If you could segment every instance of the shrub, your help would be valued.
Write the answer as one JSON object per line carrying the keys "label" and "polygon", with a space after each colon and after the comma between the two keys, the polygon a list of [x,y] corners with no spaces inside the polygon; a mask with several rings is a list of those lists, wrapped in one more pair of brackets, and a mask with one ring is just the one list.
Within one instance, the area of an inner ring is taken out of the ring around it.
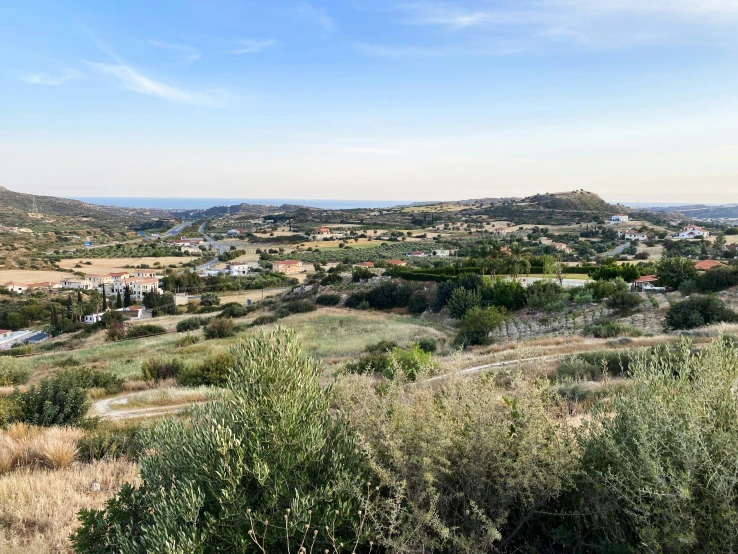
{"label": "shrub", "polygon": [[126,329],[122,322],[114,321],[109,326],[106,332],[107,336],[107,340],[113,342],[119,341],[125,339],[126,335]]}
{"label": "shrub", "polygon": [[319,283],[324,286],[328,286],[338,284],[342,284],[343,280],[341,276],[338,272],[331,272],[326,275]]}
{"label": "shrub", "polygon": [[199,317],[192,317],[183,320],[177,323],[176,327],[176,331],[179,332],[193,331],[198,329],[202,327],[208,321],[204,319]]}
{"label": "shrub", "polygon": [[265,325],[277,323],[278,319],[275,315],[263,315],[256,318],[251,324],[252,327],[260,326]]}
{"label": "shrub", "polygon": [[143,429],[137,425],[123,428],[101,429],[87,434],[78,441],[77,445],[79,461],[90,463],[97,460],[112,460],[124,458],[136,461],[144,452]]}
{"label": "shrub", "polygon": [[435,311],[440,311],[449,301],[454,291],[458,288],[464,288],[468,290],[479,290],[483,288],[484,281],[480,275],[474,274],[464,274],[450,281],[439,283],[435,302],[433,307]]}
{"label": "shrub", "polygon": [[30,345],[22,345],[16,344],[9,349],[0,351],[0,357],[13,357],[24,356],[33,352],[33,347]]}
{"label": "shrub", "polygon": [[724,266],[722,267],[716,267],[705,272],[698,276],[695,286],[695,289],[705,293],[714,292],[718,292],[738,285],[738,266]]}
{"label": "shrub", "polygon": [[153,324],[141,324],[143,325],[129,326],[127,329],[126,334],[126,338],[131,339],[155,335],[165,334],[166,330],[164,327]]}
{"label": "shrub", "polygon": [[367,302],[367,293],[364,291],[359,291],[350,295],[345,302],[345,307],[353,309],[357,309],[363,302]]}
{"label": "shrub", "polygon": [[369,345],[365,348],[366,352],[371,353],[387,353],[398,347],[398,345],[395,341],[383,340],[375,344]]}
{"label": "shrub", "polygon": [[575,294],[573,301],[579,306],[591,303],[594,301],[593,294],[589,291],[582,291]]}
{"label": "shrub", "polygon": [[227,338],[235,335],[235,329],[232,321],[228,319],[216,318],[211,320],[209,324],[204,327],[204,335],[206,339],[218,339]]}
{"label": "shrub", "polygon": [[150,359],[142,363],[142,379],[146,381],[153,381],[157,382],[168,379],[175,378],[184,370],[184,363],[178,358],[159,358],[157,359]]}
{"label": "shrub", "polygon": [[602,318],[594,322],[586,325],[583,330],[583,335],[592,336],[596,338],[614,338],[624,336],[634,337],[641,336],[644,332],[629,325],[610,319]]}
{"label": "shrub", "polygon": [[625,291],[617,291],[606,300],[606,306],[620,313],[624,314],[629,313],[639,308],[642,302],[640,295],[636,293]]}
{"label": "shrub", "polygon": [[481,307],[482,298],[480,293],[476,290],[468,290],[464,288],[456,288],[448,302],[449,314],[456,319],[460,319],[472,308],[477,307]]}
{"label": "shrub", "polygon": [[192,335],[188,331],[187,334],[179,338],[176,343],[177,347],[181,348],[196,344],[200,342],[200,337],[196,335]]}
{"label": "shrub", "polygon": [[667,287],[674,289],[678,289],[683,282],[689,280],[696,281],[698,274],[694,262],[688,259],[679,257],[663,258],[657,265],[656,274],[661,285]]}
{"label": "shrub", "polygon": [[180,373],[177,379],[178,383],[183,386],[193,387],[204,386],[212,386],[221,387],[225,386],[234,364],[233,356],[228,351],[217,355],[207,360],[199,366],[191,366]]}
{"label": "shrub", "polygon": [[465,314],[461,320],[458,333],[455,339],[456,344],[463,346],[474,345],[485,345],[492,343],[491,333],[500,327],[503,321],[503,317],[495,307],[485,308],[473,307]]}
{"label": "shrub", "polygon": [[384,371],[384,376],[390,379],[395,378],[395,367],[400,367],[408,380],[415,381],[419,374],[431,372],[437,365],[432,354],[421,349],[418,344],[404,349],[400,348],[395,348],[391,353],[391,361],[394,361],[397,365],[390,363]]}
{"label": "shrub", "polygon": [[375,275],[372,271],[367,268],[361,267],[354,267],[352,273],[352,281],[357,282],[375,277]]}
{"label": "shrub", "polygon": [[280,309],[285,310],[289,316],[291,314],[308,313],[314,311],[318,308],[315,303],[309,300],[294,300],[285,303],[280,306]]}
{"label": "shrub", "polygon": [[729,308],[715,296],[706,296],[696,295],[680,302],[672,303],[667,313],[665,323],[667,328],[681,330],[686,330],[722,322],[738,322],[738,314]]}
{"label": "shrub", "polygon": [[425,352],[430,353],[435,353],[437,349],[437,344],[436,340],[430,337],[424,337],[418,341],[418,347]]}
{"label": "shrub", "polygon": [[39,385],[32,386],[27,392],[17,395],[18,419],[23,422],[40,426],[69,425],[77,425],[83,420],[89,408],[89,402],[87,392],[76,383],[74,377],[62,372],[47,379],[43,379]]}
{"label": "shrub", "polygon": [[738,413],[735,409],[734,387],[738,374],[738,352],[720,340],[698,353],[691,353],[688,344],[682,345],[683,354],[677,364],[645,359],[633,365],[629,385],[613,396],[606,405],[596,405],[580,439],[582,452],[581,469],[571,506],[578,506],[576,520],[570,528],[584,531],[571,537],[580,543],[572,551],[635,552],[729,552],[734,549],[738,528],[734,501],[738,487],[738,478],[734,470],[738,440]]}
{"label": "shrub", "polygon": [[70,383],[78,387],[89,390],[95,388],[104,389],[106,394],[115,394],[123,390],[124,380],[120,377],[111,372],[103,370],[86,367],[75,367],[60,371],[57,375],[63,375],[68,379]]}
{"label": "shrub", "polygon": [[[228,396],[194,408],[188,421],[168,420],[156,427],[146,441],[157,449],[141,459],[141,485],[137,488],[127,485],[101,510],[85,510],[80,514],[81,525],[71,539],[78,554],[106,552],[248,552],[254,550],[248,534],[253,522],[279,522],[286,533],[259,533],[265,552],[287,552],[285,535],[301,536],[310,520],[316,529],[323,529],[322,522],[335,527],[335,543],[348,543],[356,534],[355,517],[345,518],[335,513],[355,514],[361,507],[354,493],[368,479],[364,461],[345,419],[334,415],[330,390],[320,386],[318,363],[303,357],[294,333],[280,329],[268,336],[245,340],[231,351],[235,362]],[[319,532],[314,546],[321,551],[332,544],[324,531]],[[285,518],[286,506],[292,509]]]}
{"label": "shrub", "polygon": [[419,315],[425,312],[428,308],[428,301],[424,292],[422,291],[415,291],[410,297],[408,303],[408,309],[410,313],[415,315]]}
{"label": "shrub", "polygon": [[366,296],[366,299],[371,307],[377,309],[386,309],[406,307],[413,292],[409,285],[393,280],[389,280],[382,283],[368,292]]}
{"label": "shrub", "polygon": [[30,370],[20,367],[19,361],[12,358],[0,357],[0,386],[4,387],[21,385],[26,383],[30,377]]}
{"label": "shrub", "polygon": [[230,303],[225,306],[223,310],[219,313],[217,317],[222,318],[240,318],[245,316],[249,314],[253,310],[246,306],[236,303]]}
{"label": "shrub", "polygon": [[324,294],[318,296],[315,300],[315,304],[323,306],[335,306],[339,304],[341,299],[341,296],[337,294]]}
{"label": "shrub", "polygon": [[536,309],[543,309],[550,308],[546,311],[555,311],[560,305],[563,309],[563,300],[568,297],[563,288],[563,287],[552,281],[539,280],[532,283],[526,290],[526,302],[528,307]]}
{"label": "shrub", "polygon": [[221,301],[219,296],[213,292],[205,292],[201,294],[200,304],[201,306],[210,307],[215,306],[219,306]]}
{"label": "shrub", "polygon": [[516,280],[507,280],[498,277],[492,284],[487,284],[481,288],[482,301],[485,306],[494,306],[506,309],[512,311],[525,307],[526,303],[526,289]]}

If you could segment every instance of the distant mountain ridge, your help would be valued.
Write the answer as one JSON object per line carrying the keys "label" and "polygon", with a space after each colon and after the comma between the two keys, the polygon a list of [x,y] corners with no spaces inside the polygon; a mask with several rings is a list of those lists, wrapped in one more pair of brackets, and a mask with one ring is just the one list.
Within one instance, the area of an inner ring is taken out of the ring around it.
{"label": "distant mountain ridge", "polygon": [[696,204],[696,205],[671,206],[665,207],[653,207],[648,210],[658,213],[676,213],[681,214],[688,218],[697,219],[738,219],[738,204],[729,204],[717,206],[712,206]]}

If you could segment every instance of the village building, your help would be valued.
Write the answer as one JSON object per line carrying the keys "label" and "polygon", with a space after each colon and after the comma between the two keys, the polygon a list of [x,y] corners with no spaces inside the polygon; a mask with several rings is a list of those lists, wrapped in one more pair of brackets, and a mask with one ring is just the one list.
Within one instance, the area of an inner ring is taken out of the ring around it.
{"label": "village building", "polygon": [[391,260],[387,260],[386,263],[389,266],[393,266],[402,267],[407,266],[407,262],[406,262],[402,260],[397,260],[393,259]]}
{"label": "village building", "polygon": [[630,219],[628,215],[626,214],[616,214],[611,217],[611,223],[619,223],[628,222]]}
{"label": "village building", "polygon": [[721,262],[713,260],[703,260],[695,263],[695,268],[699,271],[707,271],[714,268],[718,267],[722,267],[727,265]]}
{"label": "village building", "polygon": [[569,246],[564,243],[559,242],[555,242],[551,245],[558,250],[568,254],[572,252],[572,250]]}
{"label": "village building", "polygon": [[424,258],[428,256],[426,253],[422,251],[414,251],[408,253],[407,256],[410,257]]}
{"label": "village building", "polygon": [[3,285],[8,291],[13,293],[20,294],[24,292],[28,289],[28,286],[24,284],[13,282],[8,282]]}
{"label": "village building", "polygon": [[61,288],[68,289],[72,289],[91,290],[94,286],[92,282],[86,280],[80,279],[66,278],[60,281]]}
{"label": "village building", "polygon": [[281,261],[277,261],[273,262],[272,266],[274,271],[279,273],[292,274],[299,273],[303,272],[303,265],[302,261],[294,260],[285,260]]}
{"label": "village building", "polygon": [[644,241],[648,239],[648,235],[645,233],[630,229],[623,231],[618,231],[618,236],[622,239],[630,241]]}
{"label": "village building", "polygon": [[333,234],[330,228],[323,226],[314,229],[311,235],[311,240],[327,240],[333,238]]}
{"label": "village building", "polygon": [[236,263],[230,263],[226,265],[226,269],[231,276],[246,276],[249,272],[251,268],[248,264],[235,262]]}
{"label": "village building", "polygon": [[683,239],[706,238],[710,236],[710,232],[699,226],[691,225],[685,227],[679,234],[678,237]]}
{"label": "village building", "polygon": [[431,255],[438,257],[449,257],[450,255],[450,251],[448,250],[433,250]]}

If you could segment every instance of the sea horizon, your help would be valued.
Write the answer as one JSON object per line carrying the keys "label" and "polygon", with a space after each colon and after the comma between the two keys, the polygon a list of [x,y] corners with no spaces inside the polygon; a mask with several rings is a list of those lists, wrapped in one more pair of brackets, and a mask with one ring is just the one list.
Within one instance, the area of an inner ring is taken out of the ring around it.
{"label": "sea horizon", "polygon": [[243,203],[258,205],[275,205],[292,204],[325,209],[387,208],[402,205],[407,205],[413,203],[409,201],[385,200],[352,200],[330,199],[291,199],[257,198],[188,198],[166,197],[86,197],[75,196],[67,198],[93,204],[138,209],[145,208],[171,210],[205,209],[222,206],[231,206]]}

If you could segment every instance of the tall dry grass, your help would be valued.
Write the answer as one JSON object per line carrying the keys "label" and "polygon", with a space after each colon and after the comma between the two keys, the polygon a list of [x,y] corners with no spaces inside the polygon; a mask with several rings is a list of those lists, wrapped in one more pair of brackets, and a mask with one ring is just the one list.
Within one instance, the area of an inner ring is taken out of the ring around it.
{"label": "tall dry grass", "polygon": [[[76,515],[81,508],[102,508],[108,499],[126,482],[138,483],[138,465],[125,461],[103,461],[90,464],[79,464],[61,469],[35,470],[28,467],[0,476],[0,551],[4,554],[68,554],[71,550],[68,537],[77,526]],[[92,484],[100,484],[99,489]]]}
{"label": "tall dry grass", "polygon": [[22,423],[14,423],[0,434],[0,475],[21,468],[52,468],[56,469],[68,467],[75,461],[77,453],[77,444],[85,433],[81,429],[66,427],[38,428]]}

